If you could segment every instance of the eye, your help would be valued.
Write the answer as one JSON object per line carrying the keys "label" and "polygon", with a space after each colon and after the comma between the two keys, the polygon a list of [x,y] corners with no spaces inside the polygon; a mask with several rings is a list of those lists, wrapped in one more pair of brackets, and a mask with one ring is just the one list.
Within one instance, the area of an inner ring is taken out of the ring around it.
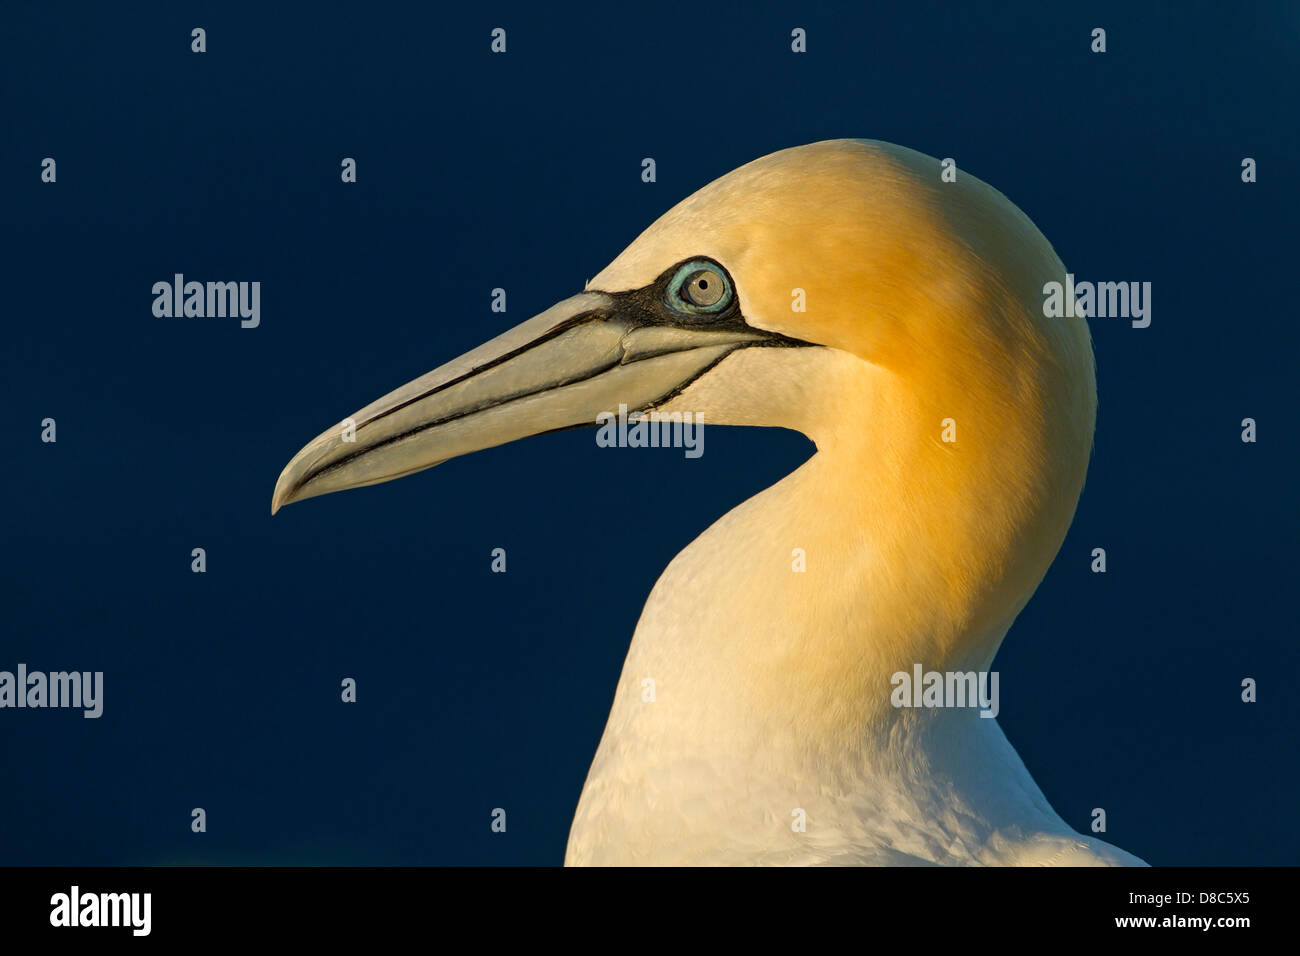
{"label": "eye", "polygon": [[723,269],[709,260],[692,260],[679,267],[667,287],[665,298],[667,306],[680,314],[707,316],[716,315],[724,311],[731,305],[734,295],[730,281]]}

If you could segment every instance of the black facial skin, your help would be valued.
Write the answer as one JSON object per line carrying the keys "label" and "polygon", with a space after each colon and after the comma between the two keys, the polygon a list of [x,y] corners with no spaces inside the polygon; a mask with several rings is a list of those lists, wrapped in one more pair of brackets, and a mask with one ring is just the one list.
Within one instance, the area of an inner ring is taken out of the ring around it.
{"label": "black facial skin", "polygon": [[[813,344],[748,325],[741,308],[741,293],[730,273],[719,263],[705,256],[691,256],[670,266],[652,283],[642,288],[613,293],[595,289],[591,290],[610,297],[616,304],[607,311],[630,323],[633,328],[656,325],[692,330],[744,331],[760,336],[761,340],[740,347],[764,346],[771,347],[807,346]],[[688,314],[671,310],[665,301],[671,282],[682,267],[691,262],[700,262],[724,275],[734,293],[728,306],[718,313]],[[565,323],[565,327],[600,316],[600,312],[577,315]]]}

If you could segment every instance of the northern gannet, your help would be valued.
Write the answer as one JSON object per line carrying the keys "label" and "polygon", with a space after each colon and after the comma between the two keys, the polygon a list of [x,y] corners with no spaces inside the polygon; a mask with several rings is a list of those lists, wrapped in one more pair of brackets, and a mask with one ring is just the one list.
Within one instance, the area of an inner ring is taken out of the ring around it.
{"label": "northern gannet", "polygon": [[[1083,318],[1044,318],[1041,290],[1066,272],[1050,244],[1017,206],[968,172],[944,183],[937,159],[875,140],[836,140],[776,152],[723,176],[669,210],[576,295],[360,410],[309,443],[285,467],[274,490],[272,513],[285,503],[401,477],[468,453],[538,433],[586,425],[619,407],[695,412],[709,423],[785,427],[807,434],[817,452],[791,475],[724,515],[669,563],[643,608],[569,835],[566,864],[1143,864],[1135,856],[1072,829],[1055,813],[994,720],[971,708],[900,709],[891,705],[891,675],[903,670],[984,671],[1061,545],[1083,485],[1096,417],[1094,358]],[[643,701],[643,680],[655,681],[654,702]],[[794,571],[795,548],[806,556],[806,571]]]}

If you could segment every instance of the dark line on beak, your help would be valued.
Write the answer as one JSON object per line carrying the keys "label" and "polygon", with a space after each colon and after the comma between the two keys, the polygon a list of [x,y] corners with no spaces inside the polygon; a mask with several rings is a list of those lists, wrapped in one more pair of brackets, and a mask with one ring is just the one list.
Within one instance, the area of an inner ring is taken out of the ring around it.
{"label": "dark line on beak", "polygon": [[[626,363],[622,361],[612,361],[587,374],[554,382],[532,390],[481,403],[441,418],[422,423],[404,432],[359,449],[319,470],[307,474],[292,486],[290,497],[312,482],[366,455],[430,429],[538,394],[590,380]],[[665,404],[675,398],[732,354],[745,348],[788,348],[814,345],[774,334],[772,338],[736,343],[724,353],[663,395],[630,411],[642,412],[652,410]],[[595,313],[587,313],[563,321],[544,336],[455,380],[459,382],[491,368],[508,358],[521,354],[538,344],[586,321],[602,317]],[[594,427],[595,421],[577,423],[535,433],[540,434]],[[409,474],[429,468],[432,464],[412,470]],[[436,394],[440,387],[428,391],[426,395]],[[656,355],[673,353],[663,352]]]}
{"label": "dark line on beak", "polygon": [[[430,429],[535,395],[593,379],[615,368],[630,363],[614,360],[586,375],[556,381],[539,388],[479,404],[439,419],[423,422],[407,431],[362,448],[318,471],[311,473],[293,487],[294,493],[310,482],[372,452]],[[731,348],[684,381],[665,394],[630,411],[648,411],[667,403],[681,394],[691,385],[737,351],[750,347],[771,348],[798,347],[811,344],[779,336],[771,339],[735,343]],[[535,433],[540,434],[594,427],[595,421],[577,423]],[[576,318],[560,324],[568,328],[580,323]],[[692,349],[679,349],[672,352],[657,352],[656,357]],[[511,354],[519,354],[528,349],[523,348]],[[492,366],[484,365],[482,371]]]}
{"label": "dark line on beak", "polygon": [[433,387],[375,415],[356,425],[357,429],[393,414],[402,409],[504,363],[537,347],[579,325],[593,321],[604,320],[606,316],[596,311],[588,311],[562,320],[546,332],[522,346],[486,362],[455,378]]}
{"label": "dark line on beak", "polygon": [[[311,482],[373,452],[427,430],[535,395],[590,380],[622,364],[619,360],[612,360],[589,374],[555,381],[534,389],[479,403],[447,416],[421,423],[408,430],[357,450],[319,470],[309,473],[294,484],[290,494],[294,494]],[[486,364],[454,381],[460,382],[489,369],[500,363],[495,361]],[[545,340],[540,338],[528,346],[514,351],[509,357],[517,356]],[[424,392],[421,398],[437,393],[441,387]],[[369,419],[363,424],[368,424],[386,416],[378,416],[374,419]],[[408,400],[401,407],[411,404]],[[546,338],[554,337],[549,332]]]}

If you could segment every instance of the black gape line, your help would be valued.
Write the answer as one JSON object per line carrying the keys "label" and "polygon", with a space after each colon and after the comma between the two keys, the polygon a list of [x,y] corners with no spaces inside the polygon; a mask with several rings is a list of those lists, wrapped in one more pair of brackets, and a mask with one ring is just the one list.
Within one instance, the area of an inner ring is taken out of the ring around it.
{"label": "black gape line", "polygon": [[[807,347],[815,344],[749,325],[741,311],[739,290],[723,266],[706,256],[692,256],[673,264],[648,286],[620,292],[585,291],[611,298],[612,306],[583,312],[567,318],[533,340],[463,374],[420,393],[356,425],[358,429],[519,356],[577,326],[591,322],[619,320],[627,324],[629,332],[652,326],[670,327],[689,332],[741,332],[759,337],[755,340],[732,343],[728,351],[661,396],[630,411],[645,412],[669,402],[737,350],[752,347]],[[592,379],[614,368],[686,349],[667,348],[649,352],[630,360],[624,358],[602,364],[586,372],[484,401],[443,417],[420,423],[411,429],[355,451],[317,471],[306,474],[291,488],[290,495],[317,479],[375,451],[422,432],[519,399]],[[668,290],[679,270],[690,263],[702,263],[722,274],[733,293],[726,308],[715,314],[684,315],[670,309],[666,303]],[[546,430],[540,434],[594,427],[594,420]]]}

